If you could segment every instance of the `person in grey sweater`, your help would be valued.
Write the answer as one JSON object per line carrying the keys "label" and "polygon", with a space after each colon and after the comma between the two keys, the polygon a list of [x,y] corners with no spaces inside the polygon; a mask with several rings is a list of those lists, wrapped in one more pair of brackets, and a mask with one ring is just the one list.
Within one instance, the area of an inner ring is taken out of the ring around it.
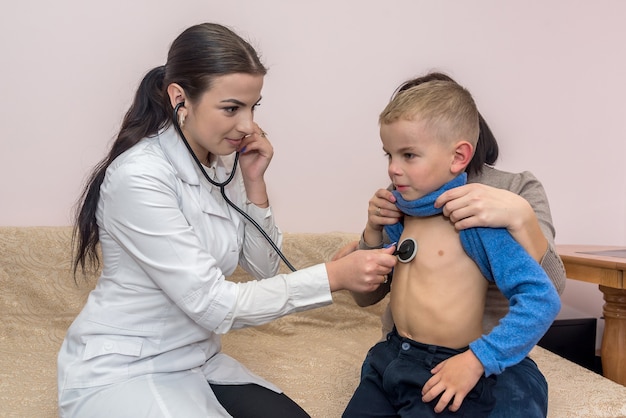
{"label": "person in grey sweater", "polygon": [[[541,182],[531,172],[511,173],[499,170],[493,167],[499,151],[497,142],[485,120],[480,115],[480,135],[474,157],[467,168],[468,184],[448,191],[440,196],[435,205],[443,208],[443,212],[458,230],[474,227],[504,227],[532,257],[537,260],[550,278],[559,294],[563,292],[566,280],[564,266],[556,251],[554,241],[555,233],[547,197]],[[523,410],[526,417],[545,417],[547,413],[547,383],[534,362],[527,356],[523,361],[499,374],[494,390],[494,395],[498,401],[490,417],[517,417]],[[378,190],[369,202],[368,219],[369,225],[382,230],[384,226],[396,223],[402,216],[396,206],[390,188]],[[483,324],[484,332],[488,333],[508,311],[508,302],[493,283],[488,289]],[[359,306],[368,306],[380,302],[390,290],[390,280],[371,293],[351,293]],[[333,258],[339,258],[355,249],[371,249],[380,248],[389,243],[388,237],[383,233],[383,242],[370,242],[364,234],[359,243],[353,243],[340,250]],[[395,94],[422,83],[433,80],[455,81],[443,73],[432,73],[407,81],[398,88]],[[382,317],[383,339],[393,329],[393,319],[388,305]],[[366,357],[363,366],[364,370],[370,366]]]}

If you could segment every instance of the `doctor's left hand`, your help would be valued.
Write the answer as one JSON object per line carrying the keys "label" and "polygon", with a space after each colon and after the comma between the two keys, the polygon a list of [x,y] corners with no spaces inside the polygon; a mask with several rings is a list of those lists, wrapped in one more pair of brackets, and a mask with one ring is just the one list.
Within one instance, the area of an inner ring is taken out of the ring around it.
{"label": "doctor's left hand", "polygon": [[240,149],[239,163],[244,180],[251,182],[263,181],[264,174],[269,165],[274,153],[273,148],[265,132],[254,122],[255,127],[253,133],[245,137],[242,142]]}

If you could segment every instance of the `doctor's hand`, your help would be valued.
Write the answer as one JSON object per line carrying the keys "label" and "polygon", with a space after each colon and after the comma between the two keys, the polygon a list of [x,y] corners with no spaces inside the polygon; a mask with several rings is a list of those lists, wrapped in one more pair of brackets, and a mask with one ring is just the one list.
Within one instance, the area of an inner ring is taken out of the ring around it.
{"label": "doctor's hand", "polygon": [[359,249],[359,242],[357,241],[353,241],[345,245],[335,252],[336,253],[332,256],[331,261],[334,261],[344,257],[349,254]]}
{"label": "doctor's hand", "polygon": [[387,282],[387,276],[395,265],[397,260],[396,256],[392,255],[395,250],[395,245],[388,248],[375,250],[357,250],[343,257],[333,261],[327,262],[326,266],[331,292],[344,289],[359,293],[371,292],[375,290],[383,283]]}
{"label": "doctor's hand", "polygon": [[269,199],[267,193],[264,175],[268,167],[273,156],[273,148],[267,137],[267,134],[255,123],[255,127],[253,133],[244,138],[239,150],[239,164],[245,187],[248,200],[258,206],[264,208],[269,207]]}
{"label": "doctor's hand", "polygon": [[255,128],[251,134],[244,137],[239,149],[239,163],[244,179],[252,182],[262,180],[265,172],[269,165],[274,153],[273,147],[268,138],[267,133],[260,128],[258,124],[254,123]]}

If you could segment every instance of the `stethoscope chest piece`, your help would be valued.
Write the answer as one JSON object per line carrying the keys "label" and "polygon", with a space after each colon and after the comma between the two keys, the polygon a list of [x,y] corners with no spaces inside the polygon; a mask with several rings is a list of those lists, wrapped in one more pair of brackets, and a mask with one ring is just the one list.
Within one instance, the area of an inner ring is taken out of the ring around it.
{"label": "stethoscope chest piece", "polygon": [[397,257],[400,262],[404,263],[408,263],[414,259],[416,255],[417,251],[417,245],[416,241],[412,238],[407,238],[401,242],[396,251]]}

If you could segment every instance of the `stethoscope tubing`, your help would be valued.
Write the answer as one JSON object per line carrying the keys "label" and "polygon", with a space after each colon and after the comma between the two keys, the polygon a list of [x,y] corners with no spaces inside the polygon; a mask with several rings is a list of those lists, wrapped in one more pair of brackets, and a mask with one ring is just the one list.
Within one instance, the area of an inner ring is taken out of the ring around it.
{"label": "stethoscope tubing", "polygon": [[251,217],[230,200],[225,193],[225,187],[231,182],[234,177],[238,162],[239,156],[239,152],[235,153],[233,165],[231,172],[228,178],[222,182],[218,182],[212,179],[205,170],[197,156],[196,156],[181,129],[178,122],[178,110],[183,107],[185,102],[180,102],[174,107],[172,120],[175,128],[193,159],[206,180],[214,186],[218,187],[223,198],[228,205],[234,209],[258,230],[292,272],[295,272],[296,270],[269,236],[259,224]]}

